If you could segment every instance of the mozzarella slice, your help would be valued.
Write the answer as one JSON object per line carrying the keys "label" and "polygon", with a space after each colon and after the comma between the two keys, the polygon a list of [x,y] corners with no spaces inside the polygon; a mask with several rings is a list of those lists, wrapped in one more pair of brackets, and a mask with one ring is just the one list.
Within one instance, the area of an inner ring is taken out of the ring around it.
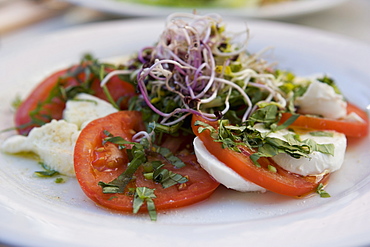
{"label": "mozzarella slice", "polygon": [[[325,154],[320,152],[313,152],[309,158],[301,157],[298,159],[293,158],[287,154],[283,153],[272,157],[273,160],[283,168],[293,173],[299,174],[304,176],[311,175],[318,175],[322,174],[326,172],[330,173],[340,169],[343,163],[346,149],[347,141],[345,135],[343,134],[332,131],[333,135],[332,137],[324,136],[314,136],[307,134],[300,135],[301,140],[311,139],[320,144],[330,144],[330,143],[334,145],[334,155]],[[276,136],[281,139],[285,138],[275,133],[275,137]]]}
{"label": "mozzarella slice", "polygon": [[2,143],[2,151],[10,153],[33,152],[39,156],[40,160],[50,167],[51,169],[59,172],[62,174],[69,176],[75,176],[73,164],[73,149],[79,133],[77,126],[74,124],[68,123],[63,120],[52,120],[51,122],[40,127],[32,129],[27,137],[26,136],[16,135],[9,138]]}
{"label": "mozzarella slice", "polygon": [[86,94],[78,94],[75,99],[67,102],[63,115],[65,119],[61,120],[53,120],[49,123],[37,128],[33,128],[27,137],[26,136],[16,135],[9,138],[2,143],[2,151],[9,153],[33,152],[39,156],[40,160],[52,169],[68,176],[75,176],[73,161],[73,150],[81,129],[88,123],[93,120],[118,111],[111,104],[94,96]]}
{"label": "mozzarella slice", "polygon": [[109,103],[94,96],[87,94],[79,94],[72,100],[67,101],[65,110],[63,112],[63,118],[68,122],[73,123],[77,125],[79,129],[82,129],[86,124],[95,119],[117,112],[118,110]]}
{"label": "mozzarella slice", "polygon": [[251,182],[246,180],[239,175],[233,170],[220,161],[206,149],[201,140],[197,136],[193,142],[195,153],[199,163],[214,179],[222,184],[226,187],[232,189],[243,192],[249,192],[253,191],[264,192],[267,190]]}
{"label": "mozzarella slice", "polygon": [[314,78],[310,84],[305,94],[295,100],[295,105],[299,106],[299,112],[305,114],[321,115],[325,118],[336,119],[342,118],[346,116],[347,112],[347,104],[344,100],[343,95],[337,94],[331,86],[325,83],[320,82]]}

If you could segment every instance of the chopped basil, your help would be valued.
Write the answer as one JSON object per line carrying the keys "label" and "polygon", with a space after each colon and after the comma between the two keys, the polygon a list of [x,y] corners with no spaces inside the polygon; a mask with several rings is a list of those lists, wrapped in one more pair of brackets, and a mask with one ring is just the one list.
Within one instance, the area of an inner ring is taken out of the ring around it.
{"label": "chopped basil", "polygon": [[275,166],[269,165],[268,166],[268,170],[274,173],[278,172],[277,171],[277,168]]}
{"label": "chopped basil", "polygon": [[337,94],[342,94],[340,90],[333,79],[327,76],[325,76],[321,78],[318,78],[318,82],[319,81],[323,83],[327,84],[332,87]]}
{"label": "chopped basil", "polygon": [[314,132],[309,132],[309,134],[313,136],[328,137],[333,137],[334,135],[334,133],[333,132],[323,131],[312,131]]}
{"label": "chopped basil", "polygon": [[64,178],[60,177],[59,177],[55,179],[55,183],[59,183],[57,184],[61,183],[64,183],[65,182]]}
{"label": "chopped basil", "polygon": [[[93,81],[100,80],[103,78],[109,73],[106,68],[116,69],[115,65],[100,62],[89,54],[86,54],[81,60],[79,65],[72,68],[67,71],[57,79],[55,86],[51,88],[49,93],[46,99],[38,103],[36,107],[29,113],[30,118],[30,122],[17,127],[21,129],[36,125],[37,126],[41,126],[51,121],[52,119],[52,113],[44,110],[57,99],[63,102],[75,98],[76,95],[80,93],[94,94],[95,93],[92,87]],[[110,103],[118,109],[117,103],[112,98],[106,86],[103,86],[103,91]],[[76,82],[74,86],[69,85],[72,78]],[[16,106],[20,103],[18,102],[13,106]],[[82,72],[85,76],[81,76]],[[83,81],[82,78],[86,78]]]}
{"label": "chopped basil", "polygon": [[145,187],[137,187],[135,191],[135,193],[133,203],[133,213],[136,214],[144,203],[146,203],[148,212],[151,220],[156,222],[157,218],[157,214],[155,206],[153,199],[157,197],[155,196],[154,192],[154,189],[152,189]]}
{"label": "chopped basil", "polygon": [[11,105],[14,109],[18,109],[18,107],[22,104],[22,100],[20,96],[18,94],[13,100],[11,103]]}
{"label": "chopped basil", "polygon": [[200,126],[202,127],[198,127],[198,133],[202,133],[203,131],[208,130],[212,133],[216,132],[216,130],[212,126],[201,121],[197,120],[198,121],[195,121],[194,125],[196,126]]}
{"label": "chopped basil", "polygon": [[300,140],[300,136],[294,133],[290,133],[284,136],[285,140],[273,137],[269,137],[268,133],[262,133],[253,127],[256,123],[264,124],[264,126],[272,132],[281,130],[288,127],[296,120],[299,115],[296,114],[291,117],[281,125],[276,125],[280,118],[280,114],[278,108],[275,104],[267,104],[262,108],[260,108],[253,113],[245,125],[240,126],[228,125],[228,121],[222,120],[219,121],[219,127],[217,131],[211,126],[200,121],[196,121],[194,125],[199,126],[198,130],[199,134],[205,130],[210,130],[215,142],[221,142],[223,148],[227,148],[240,153],[239,147],[242,145],[257,151],[250,156],[251,160],[259,167],[258,159],[262,157],[272,157],[281,153],[285,153],[296,159],[302,157],[309,158],[309,154],[315,151],[330,155],[334,155],[334,144],[317,144],[313,139]]}
{"label": "chopped basil", "polygon": [[39,177],[51,177],[61,174],[58,171],[52,170],[49,166],[42,162],[39,162],[39,163],[44,170],[42,171],[35,171],[34,174]]}
{"label": "chopped basil", "polygon": [[158,145],[153,145],[152,150],[152,151],[156,152],[160,154],[166,159],[173,165],[177,168],[180,168],[185,166],[185,163],[180,159],[174,155],[173,154],[169,149],[162,147],[156,146]]}
{"label": "chopped basil", "polygon": [[[146,162],[147,158],[145,153],[144,146],[139,143],[135,143],[130,151],[132,158],[125,171],[115,179],[108,183],[100,182],[97,184],[102,187],[103,191],[103,193],[123,193],[125,189],[128,184],[132,179],[134,174],[140,166],[141,165]],[[117,138],[122,140],[117,141],[121,144],[125,144],[132,143],[126,141],[122,138]]]}
{"label": "chopped basil", "polygon": [[163,188],[167,188],[172,186],[178,184],[186,183],[188,180],[187,178],[168,170],[169,169],[159,169],[162,167],[158,167],[153,173],[153,180],[161,184]]}
{"label": "chopped basil", "polygon": [[277,126],[272,130],[275,131],[276,131],[288,128],[291,124],[293,124],[296,119],[301,115],[298,114],[294,114],[289,118],[282,124],[278,126]]}
{"label": "chopped basil", "polygon": [[279,112],[278,107],[274,104],[269,104],[265,106],[261,108],[260,108],[253,113],[248,120],[250,126],[252,126],[256,123],[262,123],[268,128],[273,124],[277,123],[279,119]]}
{"label": "chopped basil", "polygon": [[[107,194],[124,193],[129,182],[134,178],[134,174],[141,165],[144,170],[143,176],[147,179],[149,179],[161,184],[163,188],[167,188],[177,184],[181,184],[187,182],[187,178],[171,171],[163,168],[164,164],[158,160],[148,162],[147,155],[154,152],[159,154],[177,168],[180,168],[186,165],[178,157],[174,156],[169,149],[160,147],[153,144],[150,146],[148,139],[143,138],[140,143],[126,141],[126,140],[119,136],[114,136],[108,131],[104,130],[103,132],[107,137],[103,139],[102,144],[109,142],[117,145],[119,149],[126,149],[130,161],[125,171],[115,179],[108,183],[106,183],[101,181],[97,184],[102,187],[102,191]],[[146,187],[137,187],[134,193],[134,198],[133,202],[134,208],[134,213],[137,213],[141,206],[146,203],[151,220],[156,220],[156,212],[154,203],[152,199],[155,198],[154,190]],[[133,188],[128,188],[128,195],[130,195]],[[133,148],[126,148],[126,144],[131,144]]]}
{"label": "chopped basil", "polygon": [[162,162],[155,160],[157,161],[148,162],[143,165],[144,171],[144,177],[149,180],[153,180],[153,181],[161,184],[163,188],[167,188],[172,186],[178,184],[186,183],[189,180],[185,177],[181,176],[181,175],[164,168],[163,169],[164,165]]}
{"label": "chopped basil", "polygon": [[320,196],[320,197],[324,198],[328,198],[331,197],[329,193],[324,190],[324,185],[321,183],[320,183],[317,188],[316,190],[316,194],[317,192]]}

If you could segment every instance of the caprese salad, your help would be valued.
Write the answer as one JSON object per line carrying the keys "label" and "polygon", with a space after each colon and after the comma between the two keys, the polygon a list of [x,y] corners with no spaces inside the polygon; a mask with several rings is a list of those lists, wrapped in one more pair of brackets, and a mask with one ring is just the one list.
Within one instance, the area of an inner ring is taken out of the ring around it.
{"label": "caprese salad", "polygon": [[77,178],[81,188],[88,197],[99,205],[110,209],[134,213],[148,211],[152,220],[156,220],[158,210],[180,207],[192,204],[208,198],[220,185],[243,192],[262,192],[269,191],[292,197],[302,197],[316,192],[323,197],[331,196],[324,189],[331,173],[339,169],[343,163],[348,137],[362,138],[368,134],[368,117],[366,112],[346,101],[331,77],[325,75],[302,77],[275,68],[257,54],[251,53],[247,50],[248,32],[232,33],[227,31],[220,16],[175,13],[167,18],[165,28],[157,42],[138,51],[125,62],[119,64],[103,63],[87,54],[80,63],[54,73],[41,82],[17,108],[15,115],[15,125],[19,134],[8,138],[2,145],[2,151],[9,153],[34,152],[47,169],[44,175],[58,173]]}

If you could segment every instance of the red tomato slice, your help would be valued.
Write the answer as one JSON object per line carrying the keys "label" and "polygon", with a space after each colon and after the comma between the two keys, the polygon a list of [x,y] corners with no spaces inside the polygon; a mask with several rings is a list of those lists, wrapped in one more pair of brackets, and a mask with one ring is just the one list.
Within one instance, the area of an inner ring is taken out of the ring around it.
{"label": "red tomato slice", "polygon": [[[289,196],[303,196],[315,191],[320,182],[325,183],[328,176],[324,176],[322,179],[308,176],[306,177],[288,172],[279,166],[270,158],[261,158],[257,161],[260,163],[261,167],[256,166],[250,158],[250,156],[254,151],[240,145],[241,152],[236,152],[229,149],[223,149],[221,142],[215,142],[211,136],[209,130],[206,130],[201,133],[198,132],[198,126],[194,126],[194,122],[197,120],[207,123],[217,128],[217,123],[208,122],[199,116],[193,115],[193,123],[192,125],[193,131],[201,140],[209,152],[222,162],[239,174],[243,178],[269,190],[276,193]],[[277,168],[277,172],[270,172],[267,165],[272,165]]]}
{"label": "red tomato slice", "polygon": [[[303,115],[299,116],[291,126],[294,126],[306,128],[318,130],[333,130],[344,134],[349,137],[363,137],[368,135],[369,127],[369,119],[367,113],[362,110],[356,106],[352,104],[348,103],[347,106],[347,112],[348,114],[353,112],[357,114],[358,116],[362,118],[363,122],[353,122],[342,120],[334,120],[316,117]],[[289,113],[284,113],[282,117],[281,122],[285,121],[292,115]]]}
{"label": "red tomato slice", "polygon": [[[65,100],[61,97],[55,97],[50,100],[49,98],[53,90],[57,89],[58,82],[65,88],[78,85],[82,82],[88,79],[84,69],[87,67],[87,63],[79,65],[73,66],[70,68],[58,71],[49,76],[36,87],[21,104],[17,110],[15,116],[15,123],[20,134],[27,135],[32,128],[43,124],[39,123],[35,123],[32,119],[31,114],[41,106],[40,110],[34,115],[34,118],[41,122],[48,122],[52,119],[62,119],[62,113],[65,107]],[[120,79],[118,76],[114,76],[108,83],[107,86],[114,100],[117,101],[121,97],[125,97],[120,106],[123,109],[127,109],[128,98],[135,95],[135,89],[133,85]],[[107,98],[100,86],[100,80],[95,76],[90,74],[91,88],[96,96],[107,101]],[[79,72],[76,77],[71,77],[69,74]],[[110,69],[106,69],[106,71],[110,71]]]}
{"label": "red tomato slice", "polygon": [[[82,189],[88,197],[99,205],[115,210],[124,211],[132,211],[132,197],[125,194],[104,194],[98,183],[100,181],[107,183],[119,176],[126,168],[128,160],[127,155],[125,150],[119,150],[115,144],[102,145],[103,131],[108,131],[115,136],[120,136],[130,142],[134,133],[143,128],[140,112],[130,111],[121,111],[91,122],[83,129],[76,143],[74,154],[74,164],[77,179]],[[210,196],[219,184],[202,169],[197,162],[193,154],[186,153],[177,155],[187,164],[182,168],[174,168],[171,164],[166,164],[165,168],[184,176],[188,176],[189,181],[182,185],[175,185],[165,189],[160,185],[144,178],[140,169],[135,173],[136,179],[128,185],[131,187],[146,187],[155,189],[155,194],[157,198],[153,199],[155,205],[158,210],[180,207],[192,204],[200,201]]]}

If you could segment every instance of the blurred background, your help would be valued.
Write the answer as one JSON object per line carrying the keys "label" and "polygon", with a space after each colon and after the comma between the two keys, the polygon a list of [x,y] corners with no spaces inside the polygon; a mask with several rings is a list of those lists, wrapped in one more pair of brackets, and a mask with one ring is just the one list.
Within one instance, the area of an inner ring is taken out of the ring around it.
{"label": "blurred background", "polygon": [[365,42],[370,43],[370,0],[229,0],[188,0],[184,1],[160,0],[32,0],[0,0],[0,45],[4,48],[8,43],[23,42],[27,39],[57,31],[86,24],[121,19],[144,18],[165,16],[173,12],[182,11],[191,12],[195,9],[201,14],[212,12],[216,12],[226,17],[239,17],[247,20],[253,19],[274,21],[292,23],[324,30],[343,35]]}

